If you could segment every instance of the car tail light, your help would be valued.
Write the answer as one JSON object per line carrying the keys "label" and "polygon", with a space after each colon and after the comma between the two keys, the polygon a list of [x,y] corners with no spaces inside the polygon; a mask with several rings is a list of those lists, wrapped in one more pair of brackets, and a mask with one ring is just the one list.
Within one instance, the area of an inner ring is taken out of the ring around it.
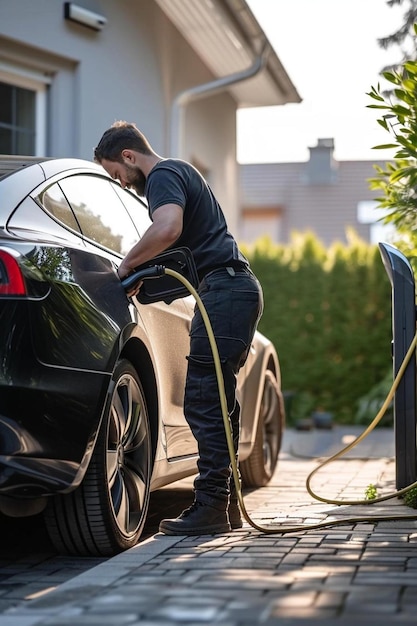
{"label": "car tail light", "polygon": [[4,295],[13,296],[19,296],[26,295],[26,288],[24,278],[18,263],[16,259],[13,255],[2,250],[0,250],[0,296]]}

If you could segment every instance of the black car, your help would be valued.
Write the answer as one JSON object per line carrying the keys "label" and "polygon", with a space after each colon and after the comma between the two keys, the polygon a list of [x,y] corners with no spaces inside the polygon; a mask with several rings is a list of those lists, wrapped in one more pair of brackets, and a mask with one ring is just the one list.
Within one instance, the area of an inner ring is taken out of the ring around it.
{"label": "black car", "polygon": [[[16,517],[43,514],[51,540],[60,552],[84,555],[112,555],[137,543],[145,522],[151,491],[196,473],[197,446],[183,415],[183,397],[191,318],[195,302],[192,295],[146,304],[128,298],[115,270],[128,250],[141,237],[150,224],[147,208],[141,199],[112,180],[98,164],[76,159],[48,159],[0,156],[0,513]],[[272,343],[257,331],[247,363],[239,375],[238,392],[242,408],[240,469],[245,486],[263,486],[270,480],[277,463],[284,420],[278,357]]]}

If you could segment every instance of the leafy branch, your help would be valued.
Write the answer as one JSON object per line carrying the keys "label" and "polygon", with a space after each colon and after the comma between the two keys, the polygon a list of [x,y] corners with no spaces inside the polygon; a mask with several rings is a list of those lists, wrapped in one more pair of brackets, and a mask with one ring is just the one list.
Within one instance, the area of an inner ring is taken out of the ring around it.
{"label": "leafy branch", "polygon": [[[367,106],[382,113],[381,117],[377,121],[391,136],[391,142],[376,146],[373,149],[395,149],[394,159],[383,167],[375,164],[376,176],[369,179],[370,189],[376,190],[382,193],[376,199],[380,208],[389,210],[383,221],[394,224],[398,232],[407,236],[409,245],[415,250],[417,249],[417,93],[417,61],[407,60],[397,70],[383,72],[382,75],[393,87],[388,96],[384,95],[379,84],[366,94],[375,102]],[[414,25],[414,32],[417,36],[417,25]]]}

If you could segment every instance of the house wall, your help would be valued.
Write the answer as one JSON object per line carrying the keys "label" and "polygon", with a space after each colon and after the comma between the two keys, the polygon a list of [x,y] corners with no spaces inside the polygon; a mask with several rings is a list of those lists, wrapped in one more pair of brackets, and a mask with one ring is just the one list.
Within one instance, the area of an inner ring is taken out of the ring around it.
{"label": "house wall", "polygon": [[[175,95],[192,86],[214,80],[212,75],[153,0],[82,0],[82,6],[105,16],[108,22],[102,31],[97,32],[63,19],[63,3],[59,0],[0,0],[0,64],[18,67],[20,71],[49,77],[46,156],[70,156],[92,159],[93,150],[103,131],[117,119],[134,120],[148,137],[156,151],[164,156],[169,156],[171,109]],[[236,235],[237,220],[236,107],[236,103],[227,92],[187,105],[184,135],[184,158],[197,161],[204,167],[210,182],[225,211],[231,229]]]}

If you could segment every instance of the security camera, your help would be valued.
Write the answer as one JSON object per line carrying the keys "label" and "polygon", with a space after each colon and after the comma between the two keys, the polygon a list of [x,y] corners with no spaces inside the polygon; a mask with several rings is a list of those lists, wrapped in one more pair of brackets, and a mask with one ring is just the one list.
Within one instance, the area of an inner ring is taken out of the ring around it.
{"label": "security camera", "polygon": [[71,2],[64,2],[64,18],[81,24],[95,30],[102,30],[107,23],[107,19],[103,16]]}

